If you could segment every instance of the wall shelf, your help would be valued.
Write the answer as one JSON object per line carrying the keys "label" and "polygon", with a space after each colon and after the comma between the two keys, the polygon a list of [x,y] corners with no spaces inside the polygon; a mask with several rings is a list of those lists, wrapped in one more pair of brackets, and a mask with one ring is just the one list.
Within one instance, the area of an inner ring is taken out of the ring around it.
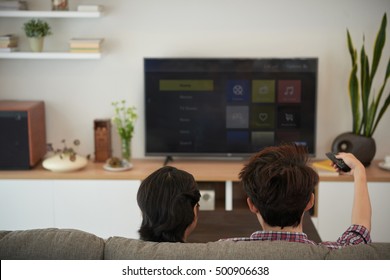
{"label": "wall shelf", "polygon": [[102,16],[102,12],[98,11],[94,12],[69,11],[14,11],[8,11],[0,10],[0,17],[10,17],[33,18],[98,18]]}
{"label": "wall shelf", "polygon": [[60,52],[13,52],[1,53],[0,51],[0,59],[65,59],[69,60],[73,59],[96,60],[101,58],[102,54],[100,53],[82,53]]}

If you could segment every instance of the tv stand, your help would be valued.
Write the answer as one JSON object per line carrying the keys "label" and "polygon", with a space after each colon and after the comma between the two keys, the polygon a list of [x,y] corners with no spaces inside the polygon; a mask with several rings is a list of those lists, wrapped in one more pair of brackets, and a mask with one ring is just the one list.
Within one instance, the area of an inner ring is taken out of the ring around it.
{"label": "tv stand", "polygon": [[173,157],[171,156],[166,156],[163,166],[167,166],[169,162],[173,162]]}
{"label": "tv stand", "polygon": [[[157,169],[161,168],[164,158],[157,159],[132,159],[133,169],[122,172],[111,172],[104,169],[104,163],[90,161],[84,169],[78,171],[62,173],[45,170],[40,164],[30,170],[0,171],[0,229],[20,229],[50,227],[75,228],[91,232],[106,238],[114,235],[137,238],[141,217],[136,201],[137,191],[142,180]],[[216,212],[202,212],[202,218],[206,223],[213,224],[213,218],[228,216],[240,227],[240,214],[249,215],[246,204],[246,196],[240,191],[238,175],[246,162],[238,161],[193,160],[176,158],[171,165],[191,173],[203,189],[214,189],[216,193]],[[336,176],[323,173],[320,177],[314,214],[311,218],[322,240],[336,240],[338,236],[350,223],[354,186],[352,176],[345,175]],[[390,173],[378,167],[379,160],[375,160],[366,170],[373,213],[372,233],[376,240],[382,242],[389,242],[390,220],[389,222],[390,205],[387,198],[390,197]],[[335,195],[346,203],[335,205],[334,200]],[[124,222],[120,219],[111,219],[115,216],[132,217]],[[231,234],[225,231],[224,236]],[[84,205],[88,200],[88,208]]]}

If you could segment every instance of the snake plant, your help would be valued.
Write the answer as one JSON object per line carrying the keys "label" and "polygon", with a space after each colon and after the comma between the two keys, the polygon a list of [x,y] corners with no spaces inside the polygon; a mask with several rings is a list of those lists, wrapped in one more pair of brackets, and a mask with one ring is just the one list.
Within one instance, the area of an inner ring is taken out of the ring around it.
{"label": "snake plant", "polygon": [[[352,68],[349,80],[349,95],[351,104],[353,119],[353,133],[371,138],[379,123],[390,103],[390,92],[388,91],[384,94],[387,81],[390,75],[390,57],[388,60],[386,71],[383,81],[378,93],[375,93],[372,89],[374,79],[382,54],[386,39],[386,34],[387,16],[385,12],[383,16],[380,28],[377,35],[374,47],[372,64],[370,64],[364,45],[364,35],[363,38],[363,44],[360,53],[360,60],[358,63],[357,51],[353,45],[349,31],[347,28],[347,35],[348,47],[352,63]],[[360,81],[358,77],[358,66],[360,66]],[[380,103],[383,96],[385,98],[383,103]]]}

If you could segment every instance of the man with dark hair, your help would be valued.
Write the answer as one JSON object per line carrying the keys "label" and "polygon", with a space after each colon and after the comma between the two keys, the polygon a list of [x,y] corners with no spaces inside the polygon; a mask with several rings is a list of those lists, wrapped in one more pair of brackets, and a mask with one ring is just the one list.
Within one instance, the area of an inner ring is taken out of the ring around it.
{"label": "man with dark hair", "polygon": [[[247,201],[250,211],[256,215],[263,229],[254,233],[249,238],[232,238],[227,240],[239,241],[266,240],[281,240],[313,244],[317,244],[308,239],[302,228],[303,214],[314,206],[314,187],[319,183],[319,175],[308,164],[308,155],[305,147],[292,144],[285,144],[280,146],[268,147],[254,155],[241,171],[239,176],[244,189],[248,197]],[[331,249],[340,248],[344,246],[371,242],[370,234],[371,222],[371,207],[366,178],[365,167],[350,153],[339,153],[336,157],[342,159],[352,169],[349,173],[353,175],[355,192],[352,213],[352,224],[336,242],[323,242],[317,245],[323,245]]]}

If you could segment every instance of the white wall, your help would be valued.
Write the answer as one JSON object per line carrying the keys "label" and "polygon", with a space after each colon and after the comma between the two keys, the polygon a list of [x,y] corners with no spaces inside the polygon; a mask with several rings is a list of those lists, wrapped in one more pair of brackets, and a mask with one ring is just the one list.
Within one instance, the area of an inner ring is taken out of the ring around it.
{"label": "white wall", "polygon": [[[366,47],[370,53],[383,13],[387,12],[390,18],[390,0],[298,0],[294,1],[286,0],[167,0],[163,1],[147,0],[113,0],[109,1],[95,0],[76,1],[70,0],[70,6],[91,3],[104,5],[107,12],[102,19],[48,19],[54,34],[46,39],[46,50],[66,50],[68,40],[72,37],[105,37],[104,46],[106,53],[102,59],[97,61],[25,60],[0,60],[0,99],[41,100],[46,101],[48,141],[59,144],[61,139],[80,139],[82,143],[79,153],[94,153],[93,120],[99,118],[110,118],[113,112],[111,102],[124,99],[137,107],[140,118],[137,123],[133,145],[133,157],[144,157],[143,57],[319,57],[317,143],[317,155],[322,158],[336,136],[351,129],[351,116],[347,91],[348,76],[350,71],[350,60],[346,42],[346,29],[349,28],[356,45],[360,46],[364,32],[366,40]],[[377,143],[376,158],[380,159],[390,152],[389,137],[390,109],[384,117],[374,136]],[[28,45],[21,29],[22,25],[27,19],[15,18],[0,18],[0,34],[15,33],[20,36],[20,48],[27,51]],[[29,0],[31,9],[49,9],[50,0]],[[384,53],[385,57],[390,56],[390,25],[387,34],[388,40]],[[118,138],[114,132],[114,154],[119,152]],[[382,80],[385,66],[376,74]]]}

